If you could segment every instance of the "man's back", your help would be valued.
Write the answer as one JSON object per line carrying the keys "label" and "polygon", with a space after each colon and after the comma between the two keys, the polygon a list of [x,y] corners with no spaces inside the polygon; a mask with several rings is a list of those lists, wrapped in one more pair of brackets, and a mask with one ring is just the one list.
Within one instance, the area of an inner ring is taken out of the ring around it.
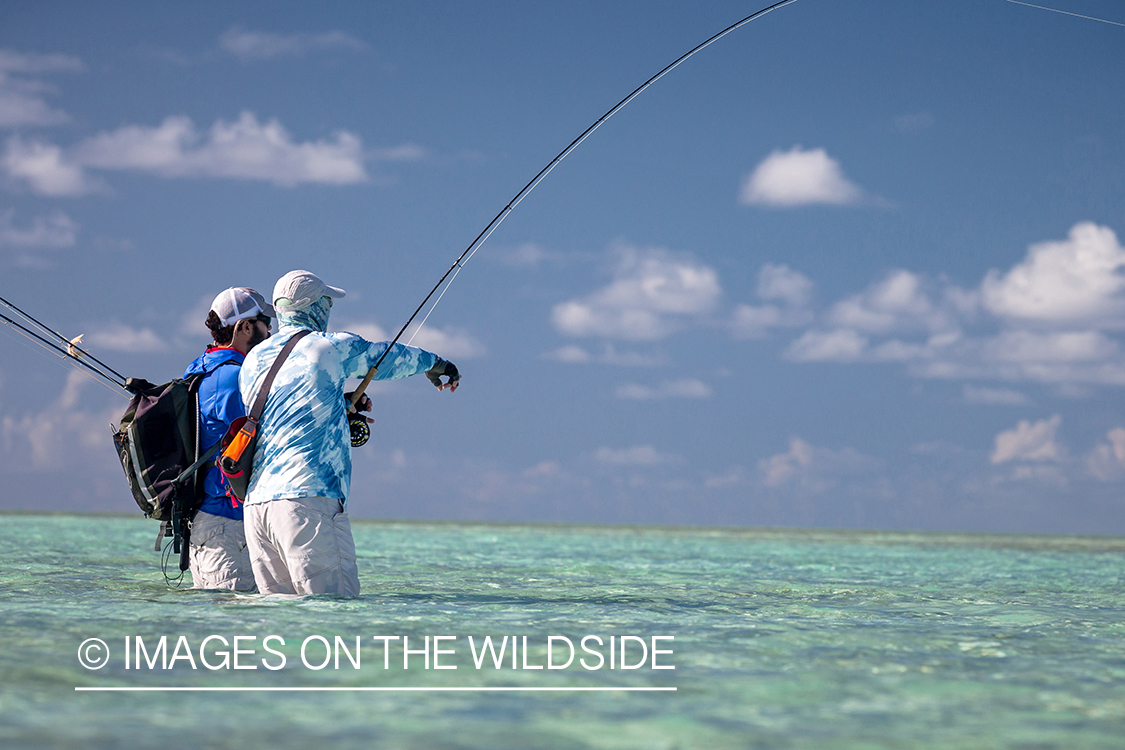
{"label": "man's back", "polygon": [[[362,377],[387,347],[386,343],[372,343],[355,334],[312,332],[292,350],[272,385],[259,426],[253,474],[246,503],[250,504],[282,499],[313,497],[348,498],[351,470],[350,442],[344,386],[348,377]],[[282,348],[300,328],[286,325],[278,334],[254,349],[247,358],[240,377],[241,397],[249,410],[268,371]],[[426,371],[438,360],[434,353],[397,344],[380,369],[379,379],[399,378]]]}

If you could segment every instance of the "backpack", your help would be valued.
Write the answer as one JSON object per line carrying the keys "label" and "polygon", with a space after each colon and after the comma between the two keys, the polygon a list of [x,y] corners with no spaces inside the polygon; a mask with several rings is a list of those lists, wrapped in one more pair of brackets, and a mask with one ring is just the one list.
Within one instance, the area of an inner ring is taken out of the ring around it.
{"label": "backpack", "polygon": [[[180,554],[180,571],[188,568],[188,524],[203,501],[199,471],[219,450],[219,443],[200,456],[198,440],[200,413],[198,398],[199,382],[214,369],[160,385],[138,378],[127,378],[125,388],[134,394],[114,433],[114,444],[134,499],[145,516],[162,522],[154,549],[160,552],[162,540],[167,536],[173,537],[173,551]],[[240,363],[229,361],[216,366]]]}

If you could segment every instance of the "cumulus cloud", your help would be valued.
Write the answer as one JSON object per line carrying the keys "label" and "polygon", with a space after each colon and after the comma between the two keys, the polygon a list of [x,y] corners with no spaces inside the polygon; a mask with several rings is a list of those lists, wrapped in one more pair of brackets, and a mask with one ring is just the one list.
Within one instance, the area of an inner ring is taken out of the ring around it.
{"label": "cumulus cloud", "polygon": [[157,127],[129,125],[88,138],[65,151],[57,145],[37,141],[25,143],[17,137],[9,139],[2,163],[10,179],[27,184],[35,194],[54,196],[80,195],[106,189],[98,179],[88,176],[87,169],[132,170],[169,178],[206,177],[258,180],[289,187],[302,183],[342,185],[366,181],[365,154],[360,137],[340,130],[329,140],[297,143],[276,119],[261,123],[253,113],[243,112],[235,122],[216,121],[206,133],[200,133],[188,117],[168,117]]}
{"label": "cumulus cloud", "polygon": [[13,182],[26,184],[36,194],[47,196],[76,196],[105,190],[104,185],[98,180],[87,176],[80,165],[67,158],[59,146],[35,141],[26,144],[18,137],[12,137],[8,141],[0,164]]}
{"label": "cumulus cloud", "polygon": [[361,51],[367,49],[368,45],[343,31],[334,31],[317,34],[305,33],[284,34],[258,31],[246,31],[234,26],[220,37],[220,48],[244,61],[264,60],[288,56],[301,56],[311,52],[319,52],[339,50],[350,51]]}
{"label": "cumulus cloud", "polygon": [[1111,430],[1106,434],[1107,442],[1098,444],[1086,457],[1086,465],[1091,475],[1102,481],[1110,481],[1120,478],[1125,472],[1125,428],[1118,427]]}
{"label": "cumulus cloud", "polygon": [[82,71],[83,65],[77,57],[59,54],[38,54],[20,53],[10,50],[0,50],[0,127],[35,126],[49,126],[67,122],[71,118],[64,112],[50,108],[43,95],[54,92],[54,87],[36,78],[26,77],[33,74]]}
{"label": "cumulus cloud", "polygon": [[784,453],[774,455],[759,462],[759,469],[764,485],[772,487],[780,486],[795,477],[800,470],[811,465],[812,461],[812,447],[797,437],[793,437],[790,442],[789,450]]}
{"label": "cumulus cloud", "polygon": [[757,292],[758,296],[764,300],[779,300],[792,307],[804,307],[809,301],[815,284],[806,276],[784,264],[777,264],[767,263],[759,270]]}
{"label": "cumulus cloud", "polygon": [[1061,415],[1056,414],[1049,419],[1037,421],[1033,423],[1027,420],[1021,420],[1014,429],[1001,432],[995,438],[994,450],[991,457],[991,462],[996,465],[1011,461],[1043,462],[1060,460],[1064,452],[1062,446],[1056,442],[1056,432],[1062,421]]}
{"label": "cumulus cloud", "polygon": [[795,145],[790,151],[775,150],[746,177],[741,188],[739,199],[742,204],[784,208],[815,204],[838,205],[854,205],[864,198],[863,191],[846,178],[838,162],[830,157],[823,148],[807,150]]}
{"label": "cumulus cloud", "polygon": [[362,144],[358,136],[340,130],[331,141],[297,143],[276,119],[261,124],[253,113],[243,111],[236,122],[216,121],[206,135],[201,135],[188,117],[168,117],[157,127],[130,125],[89,139],[74,148],[74,160],[82,166],[116,170],[138,170],[166,177],[220,177],[261,180],[287,186],[305,182],[336,184],[350,184],[366,180]]}
{"label": "cumulus cloud", "polygon": [[[799,362],[900,362],[915,376],[950,379],[993,379],[1050,383],[1069,388],[1082,384],[1125,385],[1125,357],[1119,333],[1125,326],[1125,253],[1112,230],[1084,222],[1075,226],[1064,241],[1032,244],[1025,259],[1006,272],[990,271],[976,288],[964,289],[943,278],[933,279],[899,268],[858,294],[849,295],[813,317],[812,325],[787,346],[785,357]],[[762,308],[753,310],[755,317],[742,325],[760,330],[777,323],[777,312]]]}
{"label": "cumulus cloud", "polygon": [[981,290],[984,307],[1001,318],[1058,323],[1081,321],[1089,325],[1121,324],[1125,315],[1125,252],[1111,229],[1083,221],[1071,229],[1066,240],[1044,242],[1031,246],[1025,260],[1003,274],[996,270],[989,271],[983,282]]}
{"label": "cumulus cloud", "polygon": [[862,294],[853,296],[835,304],[828,314],[828,321],[836,326],[872,333],[880,333],[917,327],[929,330],[940,330],[953,328],[955,324],[942,313],[923,289],[923,279],[916,274],[901,269],[892,272],[884,280],[873,285]]}
{"label": "cumulus cloud", "polygon": [[[486,348],[483,344],[468,333],[455,328],[439,328],[427,326],[419,330],[415,327],[407,329],[399,343],[405,343],[413,338],[411,345],[432,351],[445,358],[452,360],[477,358],[485,354]],[[354,333],[368,340],[378,342],[391,340],[395,332],[388,332],[376,323],[356,321],[342,321],[338,327],[333,320],[329,322],[333,329]]]}
{"label": "cumulus cloud", "polygon": [[114,351],[141,353],[163,352],[169,348],[167,342],[150,328],[137,328],[123,324],[115,323],[91,331],[86,334],[84,340],[88,343],[91,350],[99,348]]}
{"label": "cumulus cloud", "polygon": [[[48,470],[72,467],[91,454],[100,454],[102,459],[113,456],[107,428],[107,424],[116,424],[124,408],[124,401],[100,412],[88,411],[82,408],[83,398],[92,381],[90,377],[77,369],[68,374],[64,389],[56,399],[38,412],[27,414],[20,417],[5,415],[0,423],[0,444],[12,465],[20,469]],[[98,462],[99,469],[107,465],[104,460]]]}
{"label": "cumulus cloud", "polygon": [[658,340],[666,337],[678,329],[685,320],[711,312],[722,295],[717,273],[711,268],[686,258],[678,258],[661,249],[622,248],[619,252],[620,259],[611,284],[585,297],[558,304],[553,308],[552,319],[558,331],[571,336],[595,336],[633,340]]}
{"label": "cumulus cloud", "polygon": [[574,345],[567,345],[545,353],[541,356],[546,359],[568,364],[576,364],[595,363],[634,368],[645,368],[654,367],[665,364],[665,358],[658,354],[649,354],[636,351],[618,349],[610,343],[604,343],[599,353],[591,352],[582,347]]}
{"label": "cumulus cloud", "polygon": [[828,361],[845,362],[859,360],[867,348],[868,340],[855,331],[845,330],[826,331],[810,330],[788,346],[785,352],[787,358],[797,362]]}
{"label": "cumulus cloud", "polygon": [[816,494],[826,491],[837,484],[842,477],[868,472],[878,467],[878,462],[849,447],[838,450],[814,446],[797,437],[792,437],[787,451],[758,461],[758,471],[763,486],[774,488],[788,486]]}
{"label": "cumulus cloud", "polygon": [[[413,338],[412,345],[420,347],[436,353],[444,358],[453,359],[470,359],[483,356],[487,348],[479,341],[466,332],[455,328],[439,328],[431,326],[426,326],[419,330]],[[404,337],[405,341],[411,339],[411,330]]]}
{"label": "cumulus cloud", "polygon": [[617,398],[632,400],[662,400],[672,398],[680,398],[699,399],[711,397],[711,388],[701,381],[694,379],[681,379],[672,381],[664,381],[658,386],[654,387],[630,383],[618,387],[616,391]]}
{"label": "cumulus cloud", "polygon": [[644,445],[621,449],[613,449],[604,446],[599,448],[594,455],[594,459],[599,463],[610,466],[652,467],[672,462],[676,460],[675,456],[660,453],[652,445]]}
{"label": "cumulus cloud", "polygon": [[793,327],[808,324],[812,319],[812,314],[808,307],[814,285],[809,278],[785,265],[767,263],[759,270],[756,294],[765,304],[757,305],[741,304],[736,306],[730,321],[731,332],[737,338],[761,338],[767,335],[771,329],[782,327]]}

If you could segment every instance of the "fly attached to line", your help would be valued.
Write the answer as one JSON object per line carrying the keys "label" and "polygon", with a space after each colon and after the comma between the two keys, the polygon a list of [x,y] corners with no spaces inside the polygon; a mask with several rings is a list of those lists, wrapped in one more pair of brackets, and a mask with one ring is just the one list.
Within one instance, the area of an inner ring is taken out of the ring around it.
{"label": "fly attached to line", "polygon": [[112,386],[122,395],[126,397],[128,379],[78,345],[83,339],[83,334],[70,338],[48,326],[6,299],[0,297],[0,302],[19,317],[22,322],[0,312],[0,318],[5,324],[33,343],[84,369],[95,377],[100,384]]}

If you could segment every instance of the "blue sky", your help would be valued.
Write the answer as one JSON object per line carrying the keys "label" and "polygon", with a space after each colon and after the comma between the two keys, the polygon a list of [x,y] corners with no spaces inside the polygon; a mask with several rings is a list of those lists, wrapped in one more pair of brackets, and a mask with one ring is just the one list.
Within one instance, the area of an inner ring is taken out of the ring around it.
{"label": "blue sky", "polygon": [[[581,145],[513,213],[469,263],[414,341],[459,364],[464,387],[451,397],[418,378],[376,387],[374,439],[356,452],[351,511],[359,517],[1125,533],[1125,176],[1125,28],[995,0],[935,2],[799,0],[729,35],[659,81]],[[119,371],[158,382],[177,376],[208,341],[202,322],[213,295],[232,284],[268,291],[283,272],[306,267],[350,292],[333,310],[332,327],[389,339],[457,255],[548,160],[623,96],[684,51],[761,6],[726,2],[504,3],[6,3],[0,34],[0,294],[84,344]],[[3,328],[0,368],[0,508],[134,511],[108,437],[126,401]],[[1125,23],[1120,3],[1103,0],[1051,0],[1061,10]]]}

